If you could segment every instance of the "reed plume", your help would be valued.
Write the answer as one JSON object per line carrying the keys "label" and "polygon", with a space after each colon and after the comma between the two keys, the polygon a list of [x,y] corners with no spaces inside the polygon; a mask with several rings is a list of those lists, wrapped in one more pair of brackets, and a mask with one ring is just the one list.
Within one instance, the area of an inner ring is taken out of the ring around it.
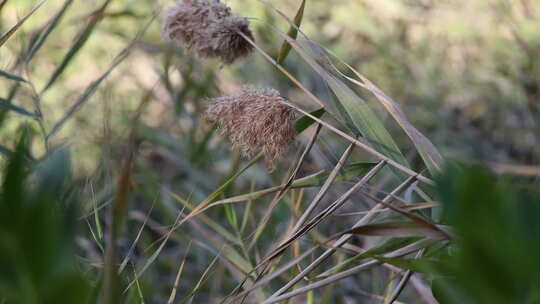
{"label": "reed plume", "polygon": [[234,148],[239,149],[244,156],[251,156],[262,151],[265,156],[267,166],[272,168],[292,142],[295,134],[294,127],[295,114],[293,109],[282,103],[284,100],[276,90],[268,88],[262,89],[244,85],[238,93],[209,100],[205,116],[207,120],[216,122],[222,135],[228,134]]}
{"label": "reed plume", "polygon": [[249,55],[253,51],[253,46],[238,33],[241,32],[252,40],[254,40],[253,35],[249,27],[249,21],[245,18],[234,15],[226,4],[222,3],[218,0],[179,0],[175,6],[167,8],[164,15],[163,32],[164,37],[170,41],[181,44],[201,58],[219,58],[224,64],[230,64],[242,57]]}

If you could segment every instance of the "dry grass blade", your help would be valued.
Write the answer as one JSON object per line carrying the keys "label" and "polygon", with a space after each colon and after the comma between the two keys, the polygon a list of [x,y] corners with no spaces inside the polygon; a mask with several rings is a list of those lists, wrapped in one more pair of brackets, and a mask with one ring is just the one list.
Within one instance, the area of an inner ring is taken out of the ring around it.
{"label": "dry grass blade", "polygon": [[[297,239],[312,229],[325,218],[327,217],[344,203],[345,203],[352,194],[372,178],[384,167],[385,163],[386,162],[382,161],[365,175],[359,182],[346,193],[310,221],[310,222],[300,229],[292,234],[288,239],[284,241],[275,249],[263,259],[256,268],[258,268],[264,265],[264,270],[266,270],[276,258],[283,254],[288,247],[290,245]],[[262,275],[265,271],[260,274]]]}
{"label": "dry grass blade", "polygon": [[[289,102],[285,101],[280,101],[283,103],[293,108],[304,115],[323,125],[331,131],[353,143],[379,159],[388,161],[387,162],[392,166],[410,176],[415,176],[419,181],[431,185],[435,184],[432,180],[389,158],[371,147],[359,141],[353,137],[322,120],[312,115],[308,112]],[[248,40],[255,48],[265,58],[282,72],[314,101],[319,105],[324,107],[324,103],[310,91],[298,80],[280,65],[275,62],[271,57],[248,37],[243,35],[244,39]]]}
{"label": "dry grass blade", "polygon": [[207,281],[209,272],[220,257],[221,253],[218,253],[207,267],[201,276],[199,280],[194,288],[190,293],[190,294],[185,297],[180,303],[186,303],[192,299],[193,297],[198,291]]}
{"label": "dry grass blade", "polygon": [[[376,165],[376,163],[352,163],[352,164],[345,166],[331,183],[334,184],[351,181],[366,173]],[[224,199],[215,202],[207,206],[209,208],[219,205],[248,201],[257,199],[267,194],[277,192],[284,188],[286,184],[272,187]],[[298,189],[323,186],[332,172],[327,170],[322,170],[310,175],[296,179],[292,182],[290,188],[293,189]]]}
{"label": "dry grass blade", "polygon": [[[196,216],[208,226],[221,235],[225,239],[236,245],[241,245],[242,243],[240,239],[229,232],[223,226],[219,224],[215,221],[201,213]],[[183,206],[189,210],[194,210],[195,208],[189,201],[181,197],[177,194],[169,192],[171,196],[183,205]],[[210,204],[209,208],[212,206]]]}
{"label": "dry grass blade", "polygon": [[201,213],[211,207],[210,204],[220,195],[242,174],[248,169],[259,161],[263,158],[263,154],[261,152],[250,161],[250,162],[240,169],[224,183],[204,200],[200,203],[184,218],[182,222],[184,222]]}
{"label": "dry grass blade", "polygon": [[[287,293],[285,293],[279,296],[273,296],[260,304],[269,304],[279,302],[315,289],[320,288],[356,274],[359,272],[384,263],[376,260],[372,260],[337,274],[308,285],[302,287]],[[399,257],[417,251],[426,247],[433,243],[433,240],[422,240],[397,250],[385,256],[389,258]]]}
{"label": "dry grass blade", "polygon": [[[43,0],[38,4],[27,14],[20,20],[9,30],[0,37],[0,47],[2,47],[5,43],[28,19],[31,16],[43,5],[46,0]],[[1,3],[2,7],[7,1]]]}
{"label": "dry grass blade", "polygon": [[186,250],[186,252],[182,261],[179,267],[175,280],[174,285],[168,300],[167,304],[171,304],[174,302],[179,284],[181,275],[182,275],[185,263],[189,252],[191,247],[192,242],[190,241]]}
{"label": "dry grass blade", "polygon": [[391,222],[387,222],[365,225],[345,231],[343,234],[357,234],[369,236],[401,237],[424,236],[440,240],[448,238],[443,232],[438,229],[434,229],[422,223],[414,222],[393,221]]}
{"label": "dry grass blade", "polygon": [[249,246],[250,248],[254,246],[258,239],[261,234],[267,225],[266,225],[269,220],[272,213],[274,209],[279,202],[290,188],[292,183],[305,159],[311,150],[318,136],[322,126],[318,123],[316,131],[311,138],[310,141],[296,162],[292,171],[286,182],[284,187],[277,193],[271,202],[258,226],[257,227],[253,235],[253,238]]}
{"label": "dry grass blade", "polygon": [[157,258],[165,246],[172,234],[178,227],[180,225],[179,221],[182,215],[183,211],[183,209],[179,213],[173,225],[169,231],[167,233],[165,237],[158,248],[151,256],[146,262],[139,272],[136,273],[135,279],[130,282],[124,290],[123,293],[127,292],[136,281],[150,266]]}
{"label": "dry grass blade", "polygon": [[[334,243],[332,247],[328,249],[322,254],[313,262],[308,266],[299,274],[294,278],[273,294],[267,301],[269,301],[277,297],[282,294],[297,283],[306,276],[319,265],[329,257],[340,247],[348,241],[353,235],[348,234],[343,236],[338,240]],[[394,196],[398,195],[402,192],[415,181],[415,177],[411,177],[404,182],[400,185],[393,191],[383,199],[384,202],[388,202],[392,200]],[[370,213],[367,214],[358,221],[353,227],[354,228],[364,225],[369,221],[377,214],[374,212],[383,207],[380,203],[372,208]]]}
{"label": "dry grass blade", "polygon": [[[414,205],[410,205],[399,207],[402,209],[408,211],[419,210],[428,209],[441,206],[439,203],[435,202],[428,202],[424,203],[415,203]],[[335,214],[332,216],[342,217],[347,216],[364,215],[368,213],[370,211],[362,211],[360,212],[352,212]],[[377,211],[377,213],[381,213],[390,211],[392,209],[386,208],[385,209],[381,209]]]}
{"label": "dry grass blade", "polygon": [[428,221],[417,215],[398,207],[393,206],[384,201],[382,201],[373,196],[368,193],[364,193],[365,196],[382,205],[398,213],[399,213],[415,222],[436,234],[443,239],[449,238],[447,234],[432,223]]}
{"label": "dry grass blade", "polygon": [[353,150],[354,146],[353,144],[350,144],[342,155],[338,162],[334,167],[332,171],[319,191],[306,210],[305,210],[293,229],[292,230],[291,235],[297,232],[309,217],[313,211],[318,205],[322,199],[329,189],[331,185],[336,178],[348,159]]}
{"label": "dry grass blade", "polygon": [[322,102],[298,80],[291,74],[281,65],[276,62],[272,57],[261,48],[251,39],[247,36],[240,32],[237,32],[245,39],[266,59],[273,65],[277,68],[285,75],[294,83],[300,88],[316,103],[321,107],[325,107],[324,103]]}
{"label": "dry grass blade", "polygon": [[353,143],[367,152],[377,157],[382,160],[386,161],[388,164],[412,177],[414,177],[420,181],[429,185],[434,185],[434,182],[430,179],[391,159],[367,145],[363,143],[351,136],[329,124],[311,115],[297,106],[288,102],[284,102],[299,112],[305,115],[310,117],[321,124],[326,127],[331,131],[337,134]]}
{"label": "dry grass blade", "polygon": [[139,230],[135,239],[129,249],[126,255],[119,268],[119,273],[121,273],[125,268],[134,251],[135,248],[144,229],[145,228],[151,213],[152,213],[154,207],[154,203],[148,212],[145,217],[144,221]]}
{"label": "dry grass blade", "polygon": [[[295,258],[289,261],[284,265],[259,280],[253,285],[246,290],[236,296],[232,301],[233,302],[238,299],[247,295],[256,289],[263,286],[284,273],[288,270],[297,265],[301,261],[314,252],[319,246],[315,246],[306,251]],[[240,289],[242,284],[241,284],[230,294],[233,294]]]}
{"label": "dry grass blade", "polygon": [[323,220],[330,215],[347,201],[350,197],[353,194],[357,191],[364,185],[370,181],[378,172],[380,172],[385,165],[385,161],[382,161],[369,172],[358,182],[339,198],[331,204],[316,216],[308,223],[303,227],[296,232],[289,238],[285,241],[276,249],[272,252],[266,260],[272,260],[284,251],[290,244],[303,235],[315,227],[319,223]]}

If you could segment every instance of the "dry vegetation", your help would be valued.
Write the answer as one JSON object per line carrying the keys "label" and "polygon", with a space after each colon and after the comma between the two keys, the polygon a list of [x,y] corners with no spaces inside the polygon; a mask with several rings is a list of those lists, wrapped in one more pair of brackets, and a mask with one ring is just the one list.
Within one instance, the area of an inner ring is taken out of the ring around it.
{"label": "dry vegetation", "polygon": [[178,1],[116,0],[85,1],[65,0],[32,1],[0,0],[0,150],[3,170],[0,200],[0,303],[406,303],[539,303],[539,265],[540,167],[540,1],[477,0],[249,1],[185,0]]}

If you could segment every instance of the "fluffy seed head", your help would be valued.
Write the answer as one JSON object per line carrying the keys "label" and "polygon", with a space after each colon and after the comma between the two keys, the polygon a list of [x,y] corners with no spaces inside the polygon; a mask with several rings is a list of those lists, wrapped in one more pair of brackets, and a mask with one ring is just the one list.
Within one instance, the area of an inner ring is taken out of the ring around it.
{"label": "fluffy seed head", "polygon": [[237,148],[246,156],[251,156],[262,151],[265,156],[267,165],[272,168],[278,159],[282,156],[286,149],[292,142],[294,138],[294,124],[295,114],[291,108],[280,102],[285,100],[280,96],[279,92],[273,89],[261,89],[250,86],[245,86],[238,93],[209,100],[205,115],[208,120],[217,122],[221,134],[229,134],[233,147]]}
{"label": "fluffy seed head", "polygon": [[249,21],[245,18],[234,15],[226,4],[222,3],[218,0],[179,0],[175,6],[167,8],[164,14],[163,33],[164,37],[169,40],[183,45],[201,58],[217,57],[224,63],[229,64],[241,57],[245,57],[253,50],[253,46],[237,32],[241,32],[252,40],[254,40],[253,36],[249,28]]}

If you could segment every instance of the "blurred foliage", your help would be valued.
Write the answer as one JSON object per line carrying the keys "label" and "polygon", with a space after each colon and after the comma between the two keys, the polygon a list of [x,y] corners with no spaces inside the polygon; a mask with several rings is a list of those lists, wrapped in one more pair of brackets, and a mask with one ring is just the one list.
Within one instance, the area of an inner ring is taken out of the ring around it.
{"label": "blurred foliage", "polygon": [[521,185],[512,185],[503,179],[497,178],[480,166],[465,168],[453,166],[439,179],[439,190],[444,207],[445,222],[455,229],[457,236],[448,256],[442,259],[441,265],[437,265],[434,273],[439,275],[433,281],[435,293],[441,304],[452,303],[538,303],[540,299],[540,243],[538,237],[540,230],[538,219],[540,212],[540,188]]}
{"label": "blurred foliage", "polygon": [[66,191],[66,180],[69,176],[69,171],[64,158],[69,157],[64,150],[56,151],[35,167],[26,158],[26,143],[27,137],[23,136],[17,150],[10,159],[6,169],[0,200],[0,269],[0,295],[8,303],[84,303],[89,295],[89,285],[76,263],[74,240],[79,224],[75,210],[76,206],[69,203],[70,195]]}
{"label": "blurred foliage", "polygon": [[[282,184],[284,175],[313,134],[309,119],[298,120],[298,144],[274,172],[269,172],[255,160],[247,165],[210,124],[200,120],[205,98],[235,91],[242,83],[274,87],[290,100],[317,116],[324,114],[303,93],[258,54],[227,68],[212,60],[202,61],[161,39],[159,13],[174,1],[128,0],[48,0],[32,14],[0,48],[0,151],[5,172],[0,200],[0,303],[83,303],[92,283],[97,287],[90,297],[97,297],[106,249],[105,235],[109,228],[106,214],[115,196],[119,169],[129,154],[132,141],[139,147],[134,162],[125,231],[118,238],[122,284],[129,287],[126,297],[129,303],[166,303],[174,289],[175,303],[214,303],[232,291],[265,253],[297,219],[302,208],[315,196],[313,189],[294,187],[271,212],[267,227],[254,247],[248,243],[267,211],[271,198],[252,194]],[[402,0],[306,1],[300,30],[350,64],[400,104],[412,124],[433,141],[446,158],[531,166],[540,164],[540,0]],[[449,244],[429,246],[425,259],[415,264],[410,257],[393,261],[397,267],[427,272],[440,303],[538,303],[538,240],[538,177],[497,179],[479,167],[452,168],[438,179],[445,218],[436,224],[452,228],[458,236]],[[384,268],[361,274],[315,293],[322,303],[340,303],[387,298],[398,272]],[[258,44],[275,58],[288,50],[271,25],[286,33],[291,26],[261,1],[229,0],[234,11],[250,18]],[[300,169],[299,178],[322,171],[326,176],[348,143],[324,130]],[[366,90],[354,89],[371,107],[414,170],[425,170],[422,160],[404,132]],[[399,248],[419,239],[356,238],[350,245],[372,250],[348,260],[350,248],[339,252],[328,267],[346,261],[345,267]],[[282,65],[320,99],[333,101],[332,90],[293,48]],[[295,259],[301,250],[325,243],[326,238],[350,228],[353,218],[332,217],[300,240],[282,260]],[[0,33],[5,34],[39,3],[35,0],[0,0]],[[200,204],[251,193],[250,199],[215,207],[181,225],[182,217]],[[359,179],[360,174],[339,179],[326,198],[335,199]],[[302,1],[273,0],[271,4],[293,19]],[[421,282],[406,288],[398,300],[420,304]],[[373,179],[375,197],[390,191],[396,182],[385,177]],[[343,209],[353,212],[364,210],[374,202],[358,195]],[[348,164],[372,164],[373,158],[356,148]],[[258,301],[280,286],[271,282],[253,293]],[[406,190],[406,204],[426,203],[412,188]],[[279,276],[285,283],[299,271],[294,269]],[[432,220],[430,211],[420,210],[413,214]],[[323,180],[317,175],[309,186],[320,186]],[[340,123],[325,113],[323,119]],[[394,220],[400,217],[394,214],[382,218]],[[20,129],[27,129],[27,136],[22,138]]]}

